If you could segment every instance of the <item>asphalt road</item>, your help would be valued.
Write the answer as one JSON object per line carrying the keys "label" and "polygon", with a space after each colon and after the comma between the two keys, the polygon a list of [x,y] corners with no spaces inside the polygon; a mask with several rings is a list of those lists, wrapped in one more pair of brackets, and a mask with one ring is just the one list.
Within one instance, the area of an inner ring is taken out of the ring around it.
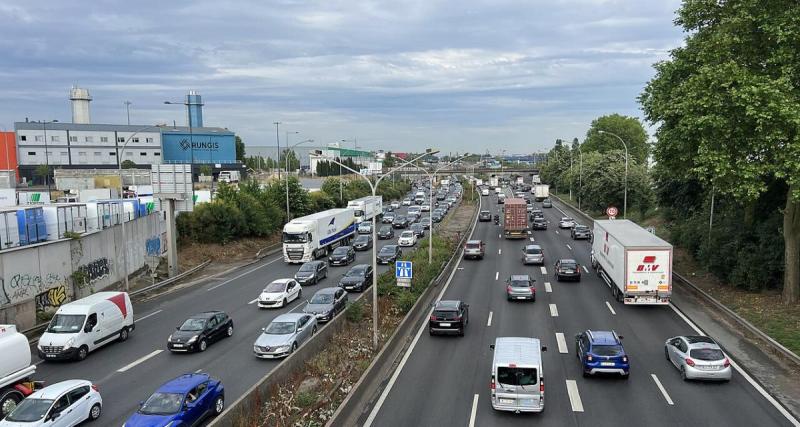
{"label": "asphalt road", "polygon": [[[373,409],[367,424],[374,426],[507,426],[536,424],[546,426],[675,426],[780,426],[793,425],[737,371],[729,383],[682,382],[677,371],[664,357],[664,341],[671,336],[696,333],[674,309],[662,306],[646,307],[625,306],[612,298],[610,290],[591,269],[589,241],[573,241],[567,230],[558,230],[558,219],[563,215],[558,206],[543,211],[550,224],[547,231],[534,231],[530,238],[543,247],[546,259],[544,267],[522,265],[521,248],[531,240],[507,240],[499,237],[501,228],[492,222],[478,223],[472,237],[486,242],[486,257],[482,260],[463,260],[441,299],[460,299],[471,305],[466,337],[428,336],[426,322],[419,330],[410,353],[395,382],[390,382],[378,404]],[[496,411],[491,408],[489,385],[492,355],[489,345],[499,336],[539,337],[547,348],[543,355],[545,379],[545,412],[538,414],[518,414]],[[607,377],[583,378],[575,350],[574,335],[587,329],[615,330],[624,337],[623,344],[631,360],[630,380]],[[527,273],[536,279],[537,302],[510,302],[506,300],[504,282],[509,275]],[[573,258],[586,267],[580,283],[557,282],[553,276],[553,265],[558,258]],[[482,198],[483,208],[497,213],[499,206],[494,195]],[[556,333],[564,334],[567,351],[562,354],[557,343]],[[567,387],[569,381],[575,381],[577,392],[570,396]]]}
{"label": "asphalt road", "polygon": [[[35,378],[50,384],[69,379],[84,379],[92,381],[98,386],[104,402],[103,413],[99,421],[102,426],[122,425],[127,418],[138,409],[139,402],[144,400],[163,383],[184,373],[205,372],[223,381],[227,403],[233,402],[268,372],[279,364],[281,360],[262,360],[254,357],[252,347],[262,328],[266,326],[277,316],[286,312],[302,310],[306,300],[319,288],[337,285],[339,280],[351,267],[329,267],[329,276],[318,284],[305,287],[301,299],[295,300],[283,309],[259,309],[255,302],[264,286],[273,280],[293,276],[300,264],[285,264],[281,255],[274,255],[254,264],[232,272],[225,278],[170,293],[152,301],[134,305],[136,328],[127,342],[110,344],[94,352],[83,362],[47,362],[39,364]],[[166,338],[192,314],[209,310],[223,310],[233,318],[235,331],[233,337],[213,343],[204,353],[172,354],[166,349]],[[355,264],[370,263],[372,250],[358,252]],[[401,230],[397,230],[394,240],[377,240],[378,248],[397,241]],[[378,273],[395,266],[378,265]],[[350,295],[351,302],[361,294]]]}

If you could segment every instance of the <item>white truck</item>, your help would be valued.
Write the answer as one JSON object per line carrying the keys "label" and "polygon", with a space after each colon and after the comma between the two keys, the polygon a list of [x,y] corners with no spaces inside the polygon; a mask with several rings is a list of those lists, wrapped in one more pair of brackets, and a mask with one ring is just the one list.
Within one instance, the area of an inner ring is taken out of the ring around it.
{"label": "white truck", "polygon": [[284,261],[288,263],[304,263],[327,255],[329,251],[338,246],[347,244],[356,231],[356,227],[353,208],[340,208],[327,210],[292,220],[284,226],[282,236]]}
{"label": "white truck", "polygon": [[4,419],[6,415],[12,411],[20,401],[37,389],[41,387],[41,383],[31,381],[30,377],[36,372],[36,365],[31,364],[31,350],[27,338],[22,334],[18,332],[15,325],[0,325],[0,354],[4,355],[0,359],[0,420]]}
{"label": "white truck", "polygon": [[448,187],[450,184],[450,180],[448,179],[443,179],[439,181],[439,185],[443,188]]}
{"label": "white truck", "polygon": [[484,185],[484,183],[482,179],[476,179],[475,181],[475,185],[479,187]]}
{"label": "white truck", "polygon": [[219,173],[218,178],[218,182],[237,183],[241,180],[241,176],[240,171],[232,170],[224,170]]}
{"label": "white truck", "polygon": [[549,197],[549,185],[545,184],[538,184],[534,185],[531,192],[533,193],[536,202],[540,202]]}
{"label": "white truck", "polygon": [[591,263],[601,277],[610,288],[614,297],[625,304],[636,305],[665,305],[669,303],[672,290],[672,261],[673,249],[672,245],[634,223],[628,220],[595,220],[594,224]]}
{"label": "white truck", "polygon": [[532,178],[532,184],[541,184],[541,179],[539,175],[533,175]]}
{"label": "white truck", "polygon": [[373,218],[382,216],[382,196],[366,196],[361,198],[349,201],[347,207],[353,209],[355,221],[357,224],[363,221],[371,221]]}
{"label": "white truck", "polygon": [[489,184],[491,187],[495,187],[499,186],[499,178],[496,176],[491,176],[489,180]]}

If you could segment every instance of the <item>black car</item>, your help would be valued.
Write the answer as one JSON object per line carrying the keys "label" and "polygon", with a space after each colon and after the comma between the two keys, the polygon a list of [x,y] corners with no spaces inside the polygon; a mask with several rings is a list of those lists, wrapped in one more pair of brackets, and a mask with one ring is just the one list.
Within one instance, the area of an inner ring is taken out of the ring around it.
{"label": "black car", "polygon": [[353,242],[352,247],[353,245],[354,250],[359,251],[365,251],[371,248],[373,244],[372,236],[368,234],[364,234],[358,236]]}
{"label": "black car", "polygon": [[377,234],[378,238],[379,239],[383,240],[384,239],[390,239],[394,237],[395,236],[394,229],[389,225],[385,225],[380,228]]}
{"label": "black car", "polygon": [[392,222],[392,227],[396,229],[402,229],[407,228],[409,224],[409,220],[408,217],[404,216],[396,216]]}
{"label": "black car", "polygon": [[414,223],[416,224],[412,224],[410,228],[413,232],[418,238],[423,237],[424,237],[425,233],[425,228],[423,224],[421,223]]}
{"label": "black car", "polygon": [[486,210],[482,210],[479,214],[479,221],[482,222],[486,222],[491,221],[492,217],[492,215],[490,211]]}
{"label": "black car", "polygon": [[573,240],[584,239],[592,240],[592,233],[588,226],[582,225],[576,225],[571,231],[571,236]]}
{"label": "black car", "polygon": [[347,291],[356,291],[361,292],[371,285],[373,278],[373,271],[371,266],[367,264],[360,264],[352,267],[339,281],[339,286]]}
{"label": "black car", "polygon": [[540,209],[533,209],[530,214],[530,219],[532,220],[538,218],[544,218],[544,215],[542,210]]}
{"label": "black car", "polygon": [[422,217],[421,216],[419,223],[423,225],[424,229],[430,229],[431,223],[431,217],[427,215]]}
{"label": "black car", "polygon": [[221,311],[209,311],[194,315],[184,321],[182,325],[177,327],[175,332],[168,337],[167,348],[172,352],[192,352],[197,351],[202,352],[206,350],[208,345],[221,339],[232,336],[234,331],[232,319],[225,313]]}
{"label": "black car", "polygon": [[395,214],[393,212],[389,212],[389,213],[384,214],[381,220],[382,223],[387,224],[392,224],[395,218]]}
{"label": "black car", "polygon": [[402,251],[398,245],[386,245],[377,253],[377,263],[382,264],[389,264],[395,262],[402,255]]}
{"label": "black car", "polygon": [[335,249],[330,255],[328,260],[329,260],[330,265],[348,265],[355,260],[356,255],[354,249],[350,246],[340,246]]}
{"label": "black car", "polygon": [[580,266],[574,259],[561,259],[556,262],[555,267],[555,274],[557,281],[567,280],[580,281],[581,277]]}
{"label": "black car", "polygon": [[429,320],[429,335],[440,334],[448,334],[453,333],[463,337],[469,320],[469,305],[457,300],[442,300],[433,304],[434,308],[433,312]]}
{"label": "black car", "polygon": [[532,225],[532,229],[535,230],[546,230],[547,228],[547,221],[542,217],[538,217],[533,219]]}
{"label": "black car", "polygon": [[328,265],[323,261],[314,260],[303,264],[294,276],[294,278],[301,286],[314,285],[324,278],[326,278],[328,274]]}

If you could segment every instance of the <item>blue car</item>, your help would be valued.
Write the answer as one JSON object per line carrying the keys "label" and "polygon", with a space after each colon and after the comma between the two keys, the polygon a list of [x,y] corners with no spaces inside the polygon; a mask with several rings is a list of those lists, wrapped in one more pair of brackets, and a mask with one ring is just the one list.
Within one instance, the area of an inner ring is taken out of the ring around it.
{"label": "blue car", "polygon": [[140,404],[140,409],[126,421],[123,427],[165,427],[192,426],[199,425],[205,418],[222,414],[224,407],[224,389],[221,382],[204,373],[194,373],[192,374],[185,374],[164,384],[145,401]]}
{"label": "blue car", "polygon": [[621,341],[623,337],[618,335],[613,331],[596,331],[588,330],[584,332],[576,335],[576,352],[581,365],[584,377],[600,373],[617,374],[626,379],[629,377],[629,359],[624,349]]}

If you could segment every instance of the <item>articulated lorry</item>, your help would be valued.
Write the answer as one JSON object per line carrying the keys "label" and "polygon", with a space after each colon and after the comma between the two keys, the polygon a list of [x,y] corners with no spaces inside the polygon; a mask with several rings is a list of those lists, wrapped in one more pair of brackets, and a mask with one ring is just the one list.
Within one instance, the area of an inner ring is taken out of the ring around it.
{"label": "articulated lorry", "polygon": [[545,184],[538,184],[533,186],[532,191],[534,195],[535,201],[540,202],[549,197],[549,185]]}
{"label": "articulated lorry", "polygon": [[355,222],[359,223],[363,221],[371,221],[373,218],[382,216],[382,196],[367,196],[361,198],[349,201],[347,207],[353,209]]}
{"label": "articulated lorry", "polygon": [[504,237],[508,239],[519,238],[527,238],[528,228],[527,204],[523,198],[507,198],[504,203],[504,220],[503,227]]}
{"label": "articulated lorry", "polygon": [[356,231],[354,212],[352,208],[341,208],[327,210],[303,217],[297,218],[284,225],[282,237],[284,261],[288,263],[304,263],[327,255],[329,251],[341,245],[346,245]]}
{"label": "articulated lorry", "polygon": [[4,419],[17,405],[20,401],[43,385],[39,382],[34,382],[29,378],[36,372],[36,366],[31,363],[31,355],[30,346],[26,337],[18,332],[15,325],[0,325],[0,365],[0,420]]}
{"label": "articulated lorry", "polygon": [[591,261],[592,265],[611,290],[613,296],[621,303],[635,305],[665,305],[669,303],[672,290],[672,261],[673,249],[672,245],[634,223],[628,220],[595,220],[594,224]]}

